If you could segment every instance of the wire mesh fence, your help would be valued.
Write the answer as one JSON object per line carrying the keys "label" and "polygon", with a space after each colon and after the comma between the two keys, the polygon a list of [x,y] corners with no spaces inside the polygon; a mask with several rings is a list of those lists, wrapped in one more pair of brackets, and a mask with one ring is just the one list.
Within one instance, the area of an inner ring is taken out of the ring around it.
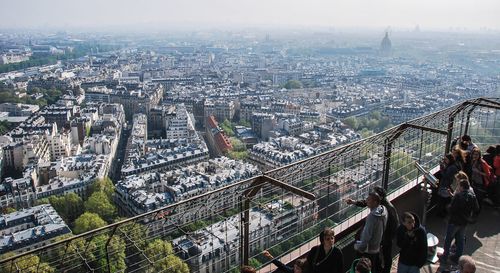
{"label": "wire mesh fence", "polygon": [[391,199],[418,185],[421,175],[415,167],[416,161],[429,170],[437,168],[443,155],[449,150],[454,138],[468,133],[480,148],[500,143],[500,122],[497,116],[500,108],[500,98],[490,99],[481,98],[468,101],[397,126],[365,139],[339,147],[327,152],[197,196],[85,233],[58,239],[50,244],[27,248],[20,254],[9,253],[4,255],[0,264],[0,272],[239,272],[240,264],[250,264],[266,272],[268,260],[260,254],[266,248],[275,256],[290,261],[304,254],[317,243],[316,237],[324,227],[333,227],[337,234],[344,232],[367,215],[367,210],[346,204],[345,199],[364,199],[375,186],[383,186],[388,192]]}

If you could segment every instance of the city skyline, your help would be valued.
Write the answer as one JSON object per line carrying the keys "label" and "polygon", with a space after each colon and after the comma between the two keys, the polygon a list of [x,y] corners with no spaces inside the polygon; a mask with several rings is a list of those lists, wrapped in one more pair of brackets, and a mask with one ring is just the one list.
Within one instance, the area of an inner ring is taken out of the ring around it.
{"label": "city skyline", "polygon": [[469,1],[414,1],[400,1],[390,0],[368,1],[361,0],[349,1],[331,1],[315,0],[306,2],[297,0],[289,1],[278,0],[266,2],[262,0],[247,2],[220,0],[207,2],[196,0],[177,2],[149,1],[140,5],[134,1],[107,1],[103,3],[95,0],[80,2],[69,2],[57,0],[41,1],[23,0],[25,1],[11,1],[2,3],[0,28],[54,28],[58,29],[107,27],[117,29],[124,26],[147,30],[151,28],[160,29],[178,28],[191,29],[216,27],[233,28],[249,26],[270,27],[311,27],[348,28],[403,28],[410,29],[418,27],[423,30],[500,30],[500,22],[495,15],[500,13],[500,2],[493,0]]}

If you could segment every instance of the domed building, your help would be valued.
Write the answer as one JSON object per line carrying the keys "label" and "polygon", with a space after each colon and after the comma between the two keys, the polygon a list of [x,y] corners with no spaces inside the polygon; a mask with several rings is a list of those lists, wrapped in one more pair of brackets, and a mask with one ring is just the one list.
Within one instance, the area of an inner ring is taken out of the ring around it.
{"label": "domed building", "polygon": [[386,32],[384,37],[381,43],[380,50],[382,54],[386,54],[387,55],[391,53],[392,49],[392,45],[391,41],[388,36],[388,32]]}

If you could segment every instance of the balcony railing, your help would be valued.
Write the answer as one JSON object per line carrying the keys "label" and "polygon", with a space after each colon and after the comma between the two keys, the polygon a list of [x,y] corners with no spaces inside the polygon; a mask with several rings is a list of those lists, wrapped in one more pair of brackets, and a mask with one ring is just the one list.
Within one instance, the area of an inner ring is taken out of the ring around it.
{"label": "balcony railing", "polygon": [[[284,261],[290,261],[304,254],[315,244],[318,233],[326,226],[333,227],[341,239],[368,211],[345,205],[344,198],[362,199],[376,184],[389,190],[389,199],[394,199],[417,185],[421,180],[421,175],[415,167],[416,161],[428,169],[435,169],[444,154],[449,151],[453,138],[468,133],[477,145],[483,149],[488,145],[500,143],[500,98],[477,98],[408,122],[362,140],[339,147],[319,155],[303,160],[183,201],[85,233],[32,249],[0,261],[0,272],[182,272],[179,257],[188,264],[191,272],[237,272],[241,264],[251,264],[266,272],[271,268],[259,253],[265,248]],[[169,242],[159,248],[154,246],[159,242]]]}

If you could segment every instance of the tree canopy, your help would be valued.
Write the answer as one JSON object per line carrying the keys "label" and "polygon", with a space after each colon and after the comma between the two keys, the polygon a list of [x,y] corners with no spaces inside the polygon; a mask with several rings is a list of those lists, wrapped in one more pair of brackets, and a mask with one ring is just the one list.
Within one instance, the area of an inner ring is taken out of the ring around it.
{"label": "tree canopy", "polygon": [[372,111],[366,118],[365,116],[361,117],[356,117],[352,116],[347,118],[343,120],[344,123],[356,131],[360,131],[364,129],[377,133],[382,131],[392,126],[390,122],[390,118],[382,115],[379,111]]}
{"label": "tree canopy", "polygon": [[95,213],[86,212],[83,214],[75,220],[75,226],[73,230],[74,233],[77,234],[83,233],[94,229],[102,227],[106,225],[106,223],[99,215]]}
{"label": "tree canopy", "polygon": [[93,193],[85,203],[85,209],[87,212],[94,213],[98,215],[103,219],[109,223],[111,223],[116,215],[116,207],[111,203],[104,191],[98,191]]}
{"label": "tree canopy", "polygon": [[189,273],[189,267],[183,260],[178,257],[174,255],[172,245],[168,242],[164,241],[160,239],[157,239],[149,243],[145,251],[146,256],[153,262],[153,268],[148,269],[147,272],[159,272],[182,273]]}
{"label": "tree canopy", "polygon": [[221,124],[220,122],[220,127],[222,128],[226,135],[230,136],[230,137],[235,135],[235,134],[233,130],[233,126],[231,122],[227,119],[225,119]]}
{"label": "tree canopy", "polygon": [[289,89],[298,89],[303,87],[302,83],[300,81],[296,80],[290,80],[285,83],[284,88]]}
{"label": "tree canopy", "polygon": [[92,185],[90,187],[89,195],[91,195],[96,192],[101,191],[105,193],[109,200],[110,201],[112,201],[114,192],[115,191],[115,187],[113,183],[109,177],[106,177],[102,179],[96,179]]}
{"label": "tree canopy", "polygon": [[[13,269],[14,268],[18,267],[20,272],[33,273],[37,272],[38,273],[51,273],[56,271],[50,265],[46,263],[41,261],[39,257],[35,255],[29,255],[17,260],[16,261],[16,265],[13,265]],[[5,273],[10,272],[11,267],[9,265],[5,265],[0,268],[0,273]],[[9,252],[0,256],[0,260],[6,259],[15,255],[13,252]]]}
{"label": "tree canopy", "polygon": [[[87,239],[79,238],[74,240],[69,244],[67,249],[61,249],[58,254],[58,257],[65,256],[69,257],[82,255],[82,256],[92,268],[97,269],[97,272],[108,272],[108,263],[107,256],[109,256],[109,266],[110,272],[122,272],[126,269],[125,256],[126,258],[125,251],[126,245],[123,239],[115,234],[111,239],[110,236],[106,234],[100,234],[100,235]],[[69,273],[78,273],[88,270],[83,265],[75,264],[75,266],[65,271]]]}
{"label": "tree canopy", "polygon": [[[24,93],[24,90],[19,90],[7,88],[2,86],[0,89],[0,103],[19,103],[37,105],[41,107],[55,103],[63,93],[59,90],[54,88],[48,89],[33,88],[29,93],[21,97],[16,93]],[[29,95],[36,93],[40,93],[44,97],[37,99],[33,98]]]}
{"label": "tree canopy", "polygon": [[62,196],[51,196],[48,200],[49,202],[68,225],[71,225],[84,211],[84,205],[83,201],[77,194],[73,193],[69,193]]}

